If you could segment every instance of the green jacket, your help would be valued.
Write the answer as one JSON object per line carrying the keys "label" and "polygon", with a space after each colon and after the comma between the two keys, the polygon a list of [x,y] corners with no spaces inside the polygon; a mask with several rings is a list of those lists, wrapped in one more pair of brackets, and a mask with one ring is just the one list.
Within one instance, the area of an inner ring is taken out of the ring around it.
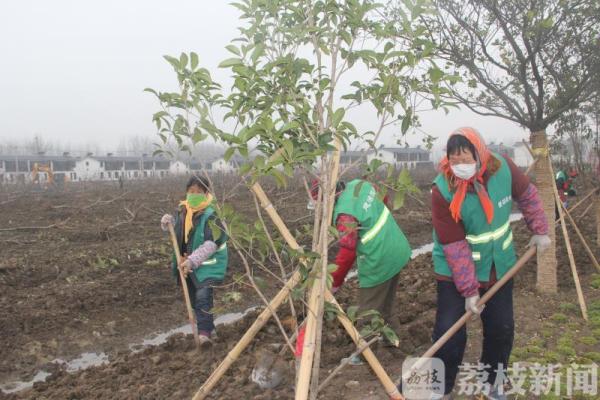
{"label": "green jacket", "polygon": [[[199,267],[195,269],[192,275],[192,279],[195,283],[199,283],[209,279],[223,280],[226,273],[228,261],[228,252],[226,242],[228,238],[226,234],[223,230],[211,229],[210,225],[207,226],[209,220],[216,221],[213,207],[208,207],[202,212],[196,213],[193,218],[193,227],[189,234],[189,238],[188,243],[184,243],[184,223],[186,211],[185,208],[181,208],[178,213],[176,218],[174,227],[181,254],[185,253],[190,254],[205,242],[205,235],[208,231],[218,248],[217,251]],[[177,264],[173,255],[172,269],[174,276],[178,276]]]}
{"label": "green jacket", "polygon": [[359,228],[359,239],[357,247],[357,262],[359,286],[365,288],[376,286],[388,280],[398,273],[407,263],[411,254],[411,248],[405,236],[394,219],[390,211],[379,198],[375,188],[370,183],[357,179],[349,183],[335,204],[333,221],[336,221],[339,214],[349,214],[358,220]]}
{"label": "green jacket", "polygon": [[[516,257],[513,242],[513,235],[510,226],[510,216],[512,209],[512,176],[508,165],[501,155],[493,154],[501,163],[501,168],[487,181],[487,190],[494,207],[494,216],[491,224],[488,224],[485,214],[476,193],[471,191],[467,193],[461,209],[461,216],[466,235],[466,239],[471,248],[478,281],[485,282],[489,281],[492,264],[495,268],[498,280],[516,263]],[[442,247],[434,230],[433,234],[434,238],[433,259],[435,272],[442,275],[451,276],[451,271],[446,261]],[[440,174],[434,181],[443,197],[450,203],[454,195],[450,190],[446,178]]]}

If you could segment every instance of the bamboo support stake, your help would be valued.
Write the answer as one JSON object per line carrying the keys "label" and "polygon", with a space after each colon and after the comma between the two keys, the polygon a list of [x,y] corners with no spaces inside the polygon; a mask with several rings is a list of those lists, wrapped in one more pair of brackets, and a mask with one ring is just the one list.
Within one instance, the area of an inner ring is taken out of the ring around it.
{"label": "bamboo support stake", "polygon": [[527,142],[523,139],[522,141],[524,145],[532,157],[533,159],[532,163],[528,167],[525,172],[525,175],[529,175],[533,169],[540,158],[534,154],[533,150],[531,148]]}
{"label": "bamboo support stake", "polygon": [[565,214],[568,219],[583,245],[587,253],[595,268],[600,272],[600,266],[595,256],[590,248],[587,243],[582,233],[579,229],[569,212],[568,212],[561,203],[560,207],[563,207],[564,216]]}
{"label": "bamboo support stake", "polygon": [[378,337],[374,337],[368,342],[364,345],[360,347],[355,351],[348,357],[342,360],[340,364],[331,372],[323,382],[319,384],[318,390],[319,392],[325,388],[328,383],[348,365],[351,359],[359,355],[367,348],[378,340]]}
{"label": "bamboo support stake", "polygon": [[310,391],[311,400],[317,400],[319,382],[322,339],[323,318],[325,306],[325,293],[328,289],[327,285],[328,267],[329,232],[328,228],[331,224],[333,216],[336,195],[337,183],[339,178],[341,149],[341,140],[336,135],[335,144],[335,152],[333,153],[329,179],[329,190],[326,194],[327,205],[325,214],[321,215],[321,232],[320,236],[321,244],[321,278],[319,282],[319,297],[316,330],[316,338],[315,353],[313,362]]}
{"label": "bamboo support stake", "polygon": [[183,274],[179,266],[181,263],[181,256],[175,233],[174,228],[172,224],[168,224],[168,228],[172,244],[175,252],[180,281],[182,287],[189,320],[196,345],[199,346],[200,344],[195,316],[191,303],[188,289],[186,279]]}
{"label": "bamboo support stake", "polygon": [[[562,202],[559,196],[558,190],[555,185],[552,185],[553,188],[556,206],[558,208],[560,223],[563,234],[568,255],[571,269],[576,288],[579,303],[584,320],[588,322],[587,308],[581,287],[579,276],[577,271],[569,237],[564,218]],[[549,156],[548,161],[551,174],[554,176],[554,172],[552,166],[551,159]]]}
{"label": "bamboo support stake", "polygon": [[581,219],[589,212],[589,210],[594,206],[594,202],[593,202],[588,205],[588,206],[583,212],[583,213],[576,218]]}
{"label": "bamboo support stake", "polygon": [[525,172],[525,175],[529,175],[538,161],[538,158],[534,158],[534,159],[531,165],[529,165]]}
{"label": "bamboo support stake", "polygon": [[[399,392],[397,387],[387,373],[373,352],[369,347],[366,347],[362,354],[384,387],[390,399],[397,400],[404,400],[403,396]],[[364,347],[367,343],[362,337],[359,332],[345,313],[330,291],[328,289],[325,293],[325,300],[332,304],[337,310],[337,317],[340,322],[356,345],[358,347]]]}
{"label": "bamboo support stake", "polygon": [[285,300],[289,295],[290,291],[301,281],[301,274],[297,270],[286,284],[271,301],[266,309],[262,311],[253,324],[247,330],[243,336],[213,372],[198,391],[194,395],[193,400],[201,400],[205,398],[229,368],[237,359],[243,350],[249,345],[251,341],[262,328],[277,309]]}
{"label": "bamboo support stake", "polygon": [[530,154],[534,159],[535,160],[536,158],[533,152],[533,151],[530,146],[524,138],[522,141],[522,142]]}
{"label": "bamboo support stake", "polygon": [[293,250],[300,250],[300,246],[298,244],[296,240],[287,228],[285,224],[276,210],[268,198],[262,187],[259,183],[254,183],[251,188],[252,192],[256,195],[260,202],[262,207],[272,220],[275,225],[284,239]]}
{"label": "bamboo support stake", "polygon": [[311,288],[308,306],[306,327],[301,360],[300,367],[298,371],[295,398],[297,400],[304,400],[308,398],[310,384],[311,372],[313,363],[316,343],[317,318],[316,313],[318,306],[320,285],[319,284],[320,278],[316,278]]}
{"label": "bamboo support stake", "polygon": [[596,206],[595,205],[596,216],[595,220],[596,224],[596,234],[597,246],[599,246],[600,248],[600,198],[599,196],[595,196],[594,202]]}
{"label": "bamboo support stake", "polygon": [[[567,211],[569,211],[569,213],[571,213],[578,207],[594,193],[595,193],[596,189],[593,189],[592,191],[585,196],[574,205],[573,206],[568,208]],[[555,223],[558,223],[560,221],[560,217],[555,220]],[[561,203],[562,205],[562,200]]]}
{"label": "bamboo support stake", "polygon": [[[425,362],[425,359],[433,357],[440,348],[455,334],[464,326],[473,315],[472,311],[468,310],[465,314],[446,331],[421,357],[409,370],[404,372],[401,379],[407,379],[412,371],[421,368]],[[497,292],[511,279],[519,272],[526,263],[536,252],[536,248],[531,246],[506,274],[498,281],[482,296],[477,304],[478,307],[485,305],[493,296]]]}
{"label": "bamboo support stake", "polygon": [[573,206],[568,208],[568,211],[571,213],[578,207],[582,204],[592,195],[597,191],[597,188],[593,189],[585,196],[581,199],[574,205]]}

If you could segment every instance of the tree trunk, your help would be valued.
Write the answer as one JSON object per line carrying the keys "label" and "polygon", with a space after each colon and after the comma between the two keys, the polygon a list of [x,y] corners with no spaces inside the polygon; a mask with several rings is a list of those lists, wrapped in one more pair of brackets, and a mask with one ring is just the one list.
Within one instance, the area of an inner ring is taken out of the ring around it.
{"label": "tree trunk", "polygon": [[541,198],[548,223],[549,230],[548,234],[552,241],[551,245],[547,250],[542,253],[537,255],[537,288],[540,292],[547,293],[557,293],[557,267],[555,239],[555,204],[553,187],[555,181],[550,170],[547,158],[549,157],[548,148],[548,141],[545,130],[535,132],[531,132],[531,139],[532,149],[534,153],[540,160],[536,164],[534,168],[536,179],[537,188]]}

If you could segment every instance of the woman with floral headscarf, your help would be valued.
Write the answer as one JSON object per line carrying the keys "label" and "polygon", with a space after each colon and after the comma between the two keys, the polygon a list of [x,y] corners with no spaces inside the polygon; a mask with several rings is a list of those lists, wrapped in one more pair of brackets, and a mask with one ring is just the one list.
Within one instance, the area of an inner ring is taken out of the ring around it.
{"label": "woman with floral headscarf", "polygon": [[[538,251],[543,251],[550,243],[547,220],[536,188],[508,157],[490,152],[477,131],[472,128],[460,128],[451,134],[447,143],[447,154],[440,164],[440,172],[434,182],[432,190],[432,219],[434,230],[434,244],[433,257],[438,293],[436,320],[432,339],[436,341],[468,310],[481,316],[483,327],[483,346],[480,361],[488,375],[486,381],[482,383],[488,399],[504,399],[503,388],[504,373],[511,353],[514,335],[512,280],[496,293],[484,307],[478,308],[477,303],[480,297],[515,264],[516,260],[509,217],[515,200],[533,237],[529,244],[537,246]],[[466,344],[466,327],[462,327],[435,355],[445,363],[445,399],[450,399]]]}

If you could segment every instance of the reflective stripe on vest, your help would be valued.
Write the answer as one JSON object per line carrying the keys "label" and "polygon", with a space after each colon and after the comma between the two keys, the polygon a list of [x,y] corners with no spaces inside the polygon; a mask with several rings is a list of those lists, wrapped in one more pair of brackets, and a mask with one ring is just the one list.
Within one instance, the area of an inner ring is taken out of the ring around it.
{"label": "reflective stripe on vest", "polygon": [[510,233],[506,239],[503,243],[502,250],[506,250],[509,247],[513,240],[513,235],[511,231]]}
{"label": "reflective stripe on vest", "polygon": [[[216,258],[212,258],[208,260],[207,260],[200,265],[213,265],[217,263],[217,262]],[[221,251],[227,248],[226,243],[225,241],[216,251],[216,252]]]}
{"label": "reflective stripe on vest", "polygon": [[365,244],[374,238],[381,230],[385,224],[390,214],[389,208],[385,207],[384,208],[377,221],[373,227],[368,231],[366,233],[361,240],[361,244]]}
{"label": "reflective stripe on vest", "polygon": [[503,225],[494,231],[481,234],[477,235],[467,235],[466,237],[467,241],[471,244],[479,244],[486,243],[493,240],[497,240],[501,238],[508,230],[510,226],[510,219]]}

